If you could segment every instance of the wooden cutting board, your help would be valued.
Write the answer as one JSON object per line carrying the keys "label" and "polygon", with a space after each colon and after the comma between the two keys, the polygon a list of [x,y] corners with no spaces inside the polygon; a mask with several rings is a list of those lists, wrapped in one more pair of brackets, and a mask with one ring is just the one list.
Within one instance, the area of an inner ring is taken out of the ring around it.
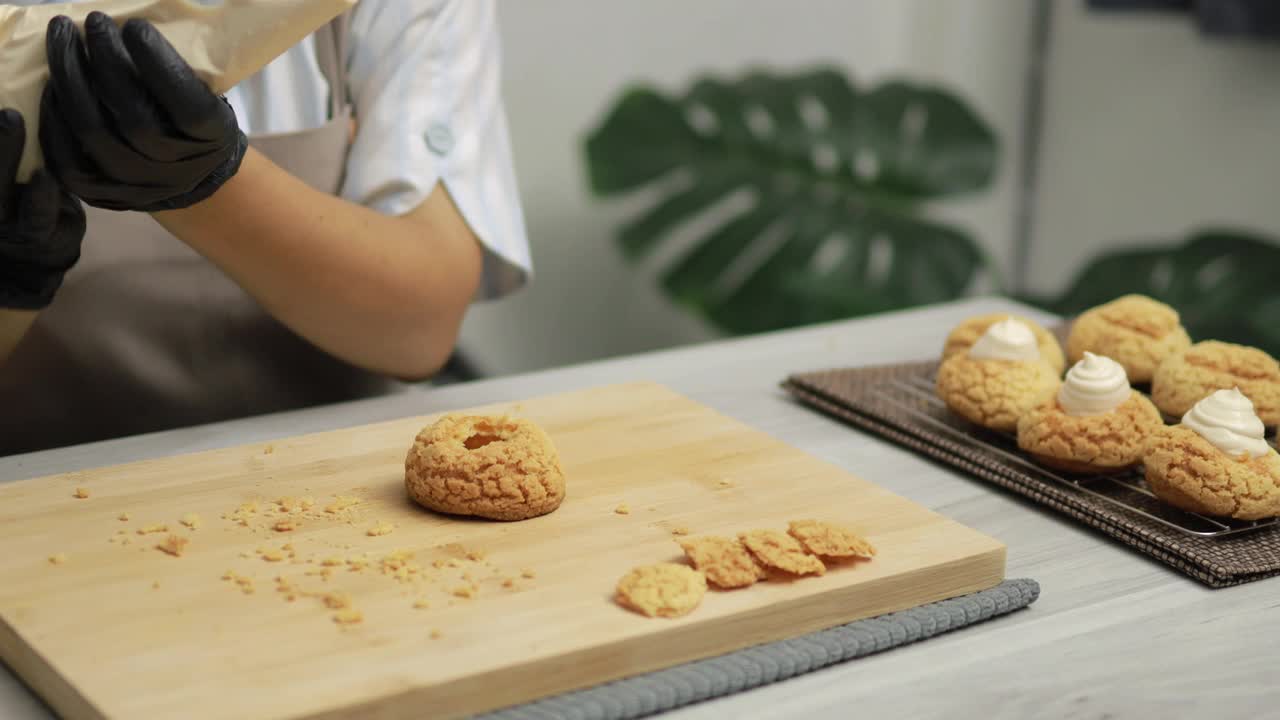
{"label": "wooden cutting board", "polygon": [[[656,385],[630,383],[480,409],[524,416],[544,425],[559,448],[568,478],[568,497],[557,513],[515,524],[447,518],[425,512],[405,499],[403,457],[426,416],[260,444],[42,478],[0,486],[0,656],[63,715],[73,718],[440,718],[474,713],[994,586],[1003,579],[1006,552],[1002,544]],[[727,534],[755,528],[785,529],[788,519],[838,520],[864,532],[880,550],[876,559],[794,582],[770,582],[731,592],[709,592],[698,609],[680,620],[650,619],[623,610],[610,600],[616,580],[634,565],[679,559],[672,531]],[[339,604],[344,593],[364,621],[340,626],[321,593]],[[155,549],[171,533],[190,540],[181,558]],[[282,518],[295,521],[292,532],[271,529]],[[138,534],[153,524],[167,524],[168,533]],[[344,508],[336,496],[356,497],[360,504]],[[201,518],[195,529],[180,524],[191,513]]]}

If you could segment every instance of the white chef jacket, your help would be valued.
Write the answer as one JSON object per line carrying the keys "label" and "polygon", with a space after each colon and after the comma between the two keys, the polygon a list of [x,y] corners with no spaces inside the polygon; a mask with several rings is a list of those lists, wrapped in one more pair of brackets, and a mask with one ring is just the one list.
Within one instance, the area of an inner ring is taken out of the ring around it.
{"label": "white chef jacket", "polygon": [[[500,90],[500,51],[494,0],[360,0],[352,12],[346,64],[357,126],[341,197],[389,215],[404,214],[422,202],[440,181],[445,185],[461,214],[485,248],[480,297],[497,297],[523,286],[532,273],[530,251],[518,195],[508,131]],[[290,132],[321,126],[329,119],[328,88],[317,61],[314,39],[310,36],[226,94],[245,134]],[[39,4],[56,0],[28,0],[11,4]],[[197,0],[214,5],[220,0]]]}

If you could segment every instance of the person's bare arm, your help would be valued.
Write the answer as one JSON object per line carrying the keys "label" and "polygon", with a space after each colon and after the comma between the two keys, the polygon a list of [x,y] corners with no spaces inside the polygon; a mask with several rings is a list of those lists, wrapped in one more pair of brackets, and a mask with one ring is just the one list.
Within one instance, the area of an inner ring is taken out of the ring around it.
{"label": "person's bare arm", "polygon": [[158,222],[221,268],[291,329],[323,349],[354,364],[404,378],[423,378],[439,369],[452,351],[463,315],[479,284],[482,256],[479,243],[440,184],[422,204],[404,216],[390,217],[317,191],[250,149],[238,173],[211,197],[189,208],[155,213]]}

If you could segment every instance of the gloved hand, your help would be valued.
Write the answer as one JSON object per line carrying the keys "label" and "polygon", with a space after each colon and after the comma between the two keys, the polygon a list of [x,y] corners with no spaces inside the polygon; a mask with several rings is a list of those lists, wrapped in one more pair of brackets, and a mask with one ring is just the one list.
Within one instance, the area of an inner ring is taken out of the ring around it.
{"label": "gloved hand", "polygon": [[20,113],[11,109],[0,110],[0,309],[39,310],[47,306],[60,286],[64,275],[78,260],[87,222],[80,202],[60,187],[51,175],[42,170],[37,171],[26,184],[17,184],[15,180],[26,138],[25,123]]}
{"label": "gloved hand", "polygon": [[92,206],[116,210],[158,211],[185,208],[209,197],[237,172],[248,145],[230,106],[208,88],[150,22],[130,18],[121,29],[109,16],[95,11],[86,18],[84,39],[70,19],[59,15],[47,26],[46,45],[51,76],[41,99],[40,141],[47,166],[66,188]]}

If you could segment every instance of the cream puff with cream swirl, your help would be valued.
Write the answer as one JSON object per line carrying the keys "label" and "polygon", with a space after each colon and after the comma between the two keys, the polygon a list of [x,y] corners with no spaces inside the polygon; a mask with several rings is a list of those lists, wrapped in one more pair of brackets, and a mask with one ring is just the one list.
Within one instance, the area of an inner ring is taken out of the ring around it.
{"label": "cream puff with cream swirl", "polygon": [[966,351],[955,353],[944,359],[938,370],[936,385],[937,394],[953,412],[978,425],[997,431],[1010,432],[1016,429],[1018,420],[1027,410],[1055,397],[1060,383],[1058,370],[1042,359],[1036,336],[1032,329],[1017,319],[1007,317],[990,325]]}
{"label": "cream puff with cream swirl", "polygon": [[1152,437],[1143,458],[1146,482],[1156,496],[1174,506],[1206,515],[1232,517],[1243,520],[1254,520],[1280,515],[1280,454],[1264,440],[1264,423],[1257,415],[1253,402],[1237,388],[1227,390],[1220,389],[1201,399],[1184,415],[1181,423],[1163,429]]}
{"label": "cream puff with cream swirl", "polygon": [[1058,392],[1058,403],[1067,414],[1075,416],[1097,415],[1113,411],[1130,398],[1132,391],[1124,368],[1118,363],[1107,357],[1085,352],[1084,357],[1069,370],[1064,383]]}
{"label": "cream puff with cream swirl", "polygon": [[982,360],[1034,361],[1041,359],[1036,337],[1030,327],[1013,318],[1007,318],[990,326],[968,351],[968,355],[972,358]]}
{"label": "cream puff with cream swirl", "polygon": [[1019,420],[1017,431],[1018,446],[1043,465],[1068,472],[1088,474],[1106,474],[1132,467],[1140,462],[1149,438],[1164,425],[1161,415],[1150,400],[1130,387],[1126,372],[1120,364],[1105,356],[1086,353],[1084,357],[1071,368],[1055,399],[1031,410]]}
{"label": "cream puff with cream swirl", "polygon": [[1265,426],[1255,412],[1253,404],[1237,387],[1230,390],[1218,390],[1200,401],[1183,416],[1181,423],[1194,431],[1219,450],[1231,456],[1256,458],[1266,455],[1271,449],[1265,439]]}

